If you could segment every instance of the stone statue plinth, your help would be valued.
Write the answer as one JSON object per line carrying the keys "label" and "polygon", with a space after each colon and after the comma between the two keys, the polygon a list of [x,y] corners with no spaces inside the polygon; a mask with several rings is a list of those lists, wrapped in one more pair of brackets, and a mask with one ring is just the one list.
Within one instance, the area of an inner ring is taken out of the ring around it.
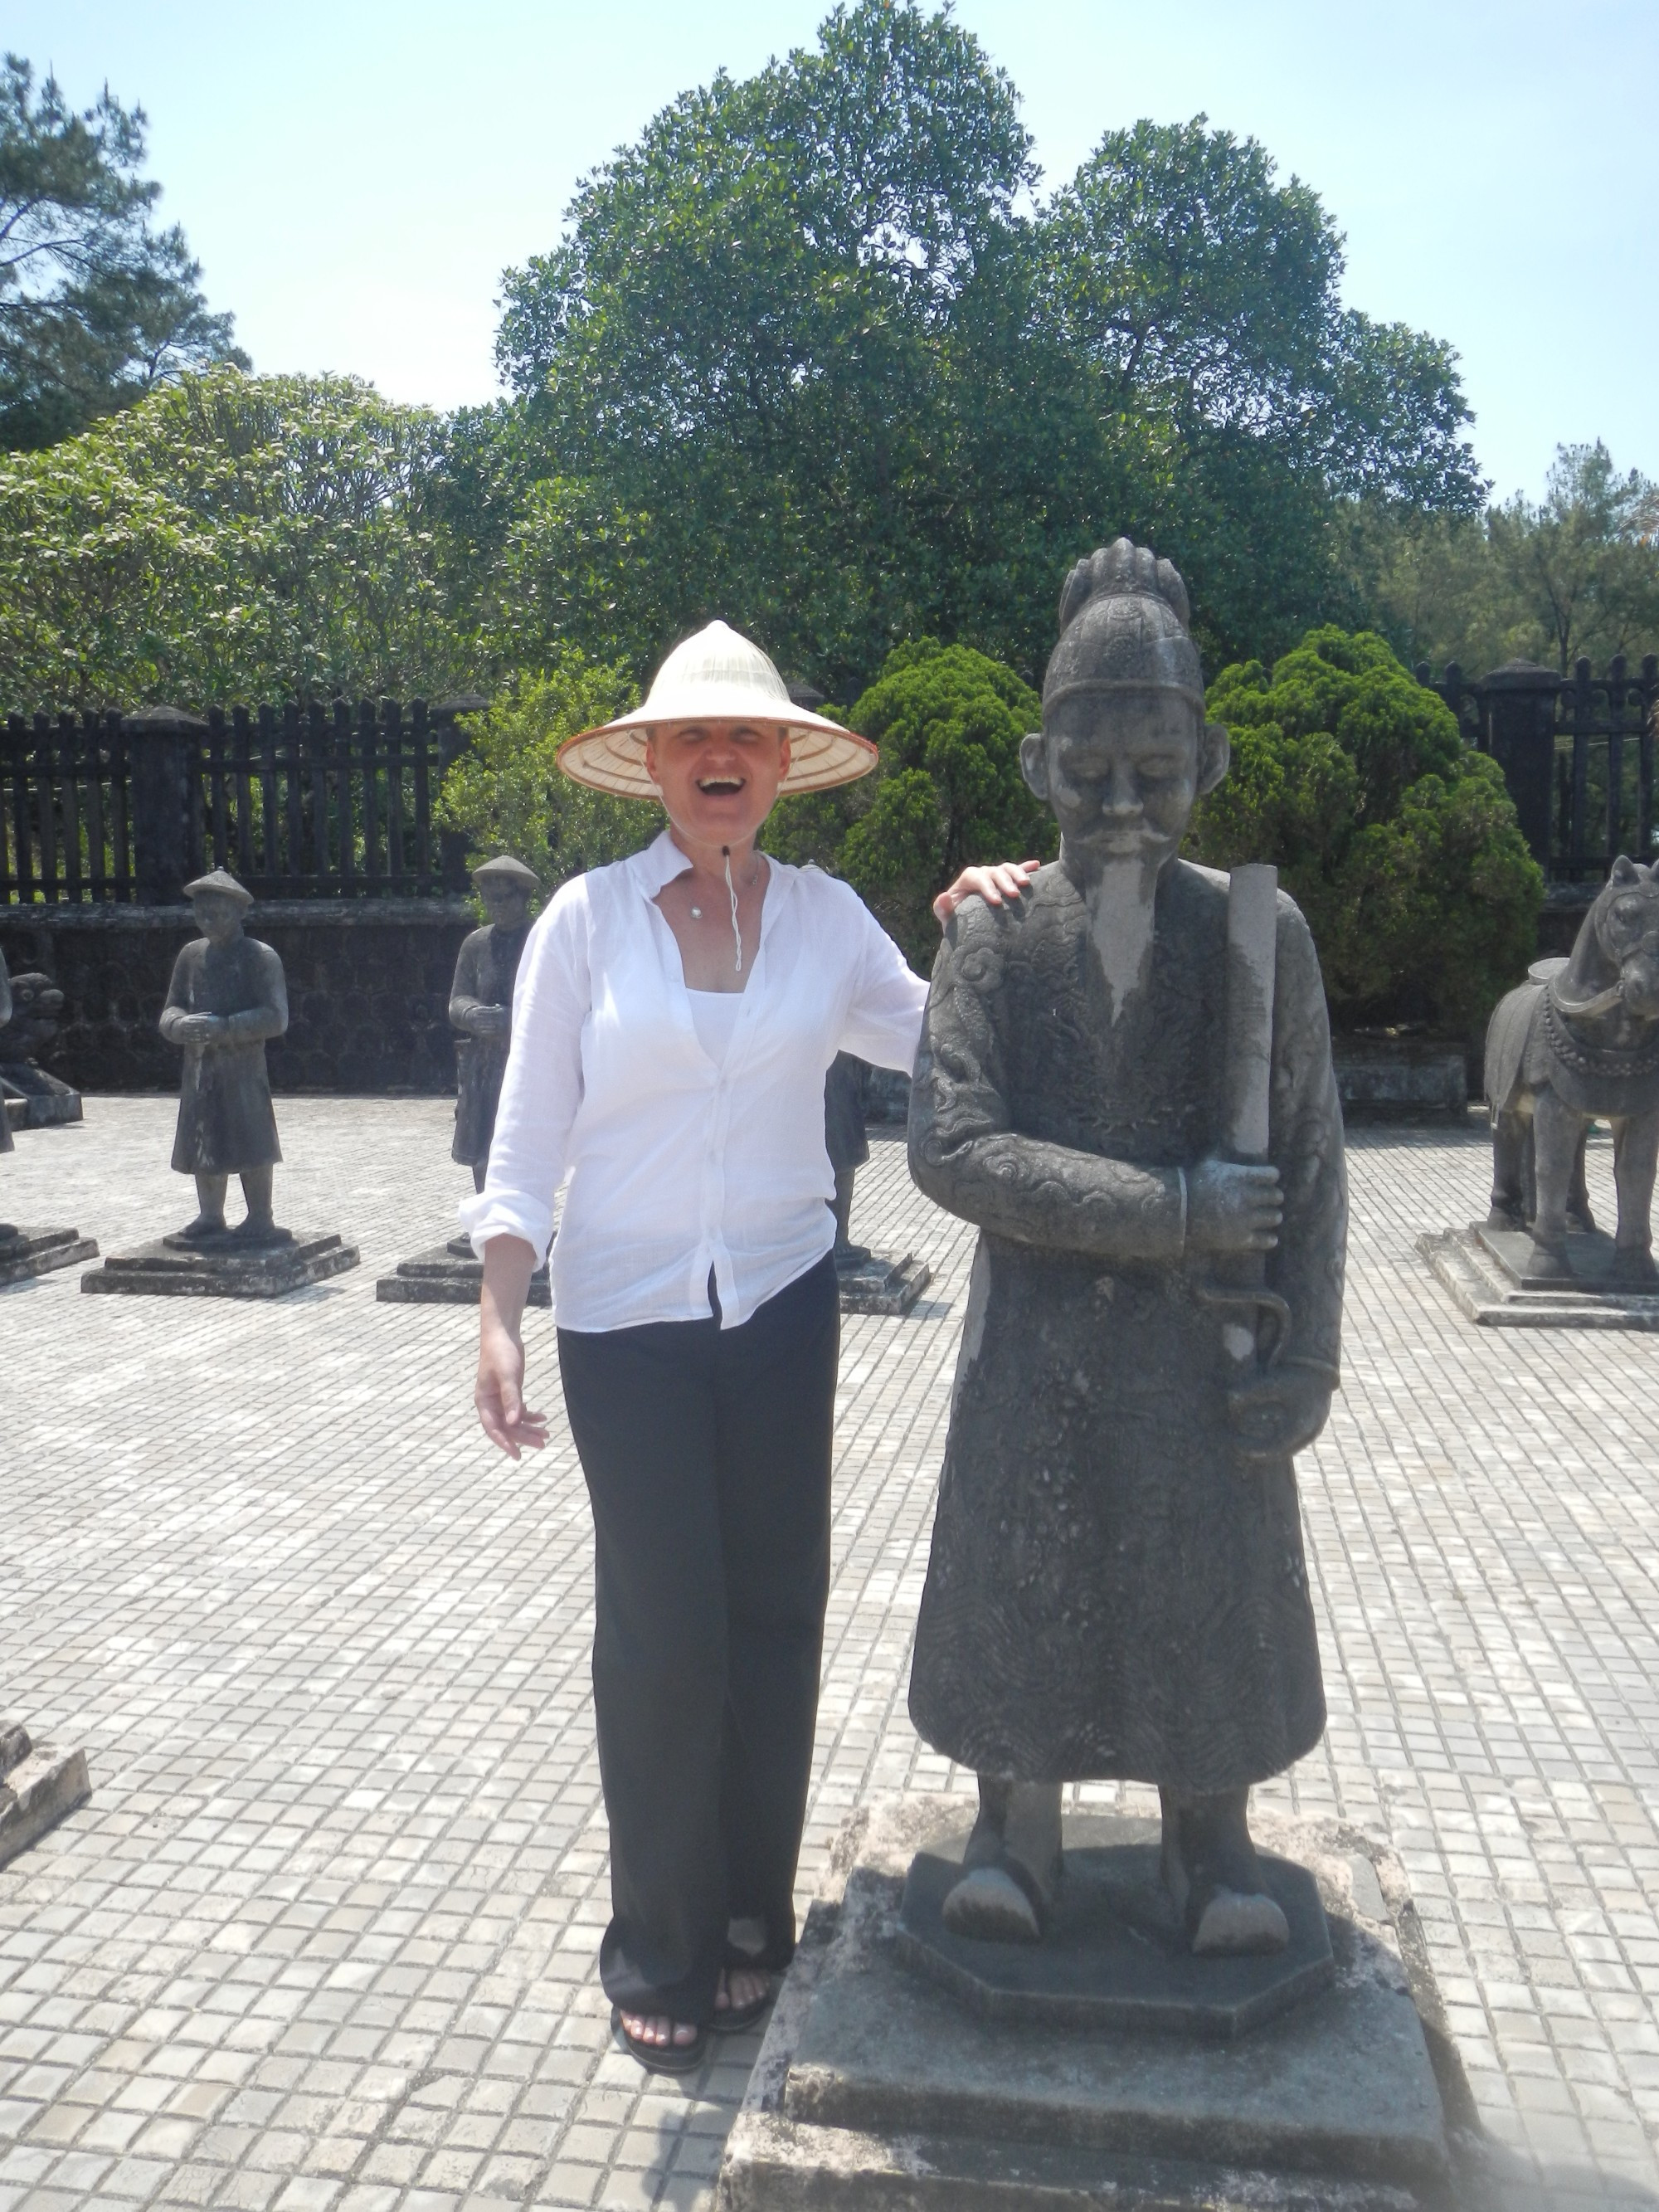
{"label": "stone statue plinth", "polygon": [[908,1316],[933,1278],[929,1266],[908,1253],[896,1261],[870,1251],[847,1261],[838,1250],[835,1255],[841,1309],[843,1314],[875,1314],[892,1317]]}
{"label": "stone statue plinth", "polygon": [[0,1224],[0,1285],[30,1279],[97,1258],[99,1249],[95,1240],[81,1237],[75,1228],[31,1229],[15,1224]]}
{"label": "stone statue plinth", "polygon": [[1566,1272],[1539,1273],[1533,1261],[1534,1240],[1529,1231],[1472,1223],[1464,1230],[1431,1233],[1418,1238],[1417,1249],[1465,1317],[1486,1326],[1659,1331],[1659,1285],[1644,1291],[1632,1287],[1621,1273],[1614,1238],[1602,1231],[1575,1231],[1567,1237],[1560,1254]]}
{"label": "stone statue plinth", "polygon": [[[1402,1869],[1391,1851],[1333,1826],[1254,1815],[1266,1867],[1291,1877],[1279,1893],[1327,1928],[1327,1968],[1287,2010],[1239,2025],[1243,1979],[1279,1960],[1187,1960],[1188,1972],[1237,1979],[1231,2022],[1139,2014],[1121,2026],[988,2012],[906,1960],[906,1893],[915,1867],[958,1852],[971,1808],[949,1801],[888,1798],[854,1815],[836,1847],[729,2138],[716,2196],[718,2212],[1028,2212],[1030,2206],[1121,2206],[1124,2212],[1283,2212],[1315,2204],[1333,2212],[1408,2212],[1443,2203],[1451,2165],[1438,2088],[1417,2006],[1435,2002],[1399,1931],[1410,1904]],[[1067,1866],[1097,1849],[1155,1854],[1153,1823],[1067,1822]],[[979,1945],[1005,1954],[1010,1975],[1031,1966],[1034,1947]]]}
{"label": "stone statue plinth", "polygon": [[64,1750],[46,1742],[34,1742],[22,1723],[0,1717],[0,1866],[4,1866],[91,1795],[85,1753],[80,1747]]}
{"label": "stone statue plinth", "polygon": [[[461,1234],[398,1262],[394,1273],[377,1279],[375,1295],[379,1302],[398,1304],[442,1304],[476,1306],[479,1301],[483,1265],[473,1251],[470,1237]],[[532,1275],[526,1304],[545,1309],[550,1307],[551,1298],[547,1264],[544,1262]]]}
{"label": "stone statue plinth", "polygon": [[125,1254],[108,1255],[102,1266],[82,1275],[82,1288],[88,1292],[270,1299],[357,1267],[360,1250],[334,1232],[295,1231],[284,1232],[283,1240],[252,1244],[231,1232],[220,1240],[185,1242],[172,1237],[159,1238]]}

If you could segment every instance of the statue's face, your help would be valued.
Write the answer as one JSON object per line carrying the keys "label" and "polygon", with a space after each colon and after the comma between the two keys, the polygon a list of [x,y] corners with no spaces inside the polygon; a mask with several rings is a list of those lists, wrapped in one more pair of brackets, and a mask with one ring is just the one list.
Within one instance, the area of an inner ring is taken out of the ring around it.
{"label": "statue's face", "polygon": [[1176,690],[1150,687],[1145,690],[1072,693],[1045,711],[1043,732],[1024,741],[1022,763],[1030,787],[1053,809],[1071,855],[1103,863],[1135,860],[1158,866],[1177,852],[1196,799],[1224,774],[1227,757],[1224,731],[1208,726],[1192,700]]}
{"label": "statue's face", "polygon": [[216,891],[198,892],[191,897],[192,912],[198,928],[215,945],[226,944],[240,933],[242,912],[241,903],[228,893]]}
{"label": "statue's face", "polygon": [[524,927],[528,909],[528,894],[526,886],[508,879],[486,878],[478,887],[482,902],[491,923],[506,931],[514,931]]}

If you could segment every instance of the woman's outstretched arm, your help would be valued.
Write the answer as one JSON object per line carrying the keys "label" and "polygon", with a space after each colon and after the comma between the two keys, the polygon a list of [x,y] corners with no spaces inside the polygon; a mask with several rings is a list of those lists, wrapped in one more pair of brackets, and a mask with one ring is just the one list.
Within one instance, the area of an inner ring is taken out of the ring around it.
{"label": "woman's outstretched arm", "polygon": [[537,1254],[525,1239],[504,1234],[492,1237],[485,1246],[480,1310],[480,1349],[474,1401],[482,1425],[490,1439],[516,1462],[524,1449],[540,1449],[546,1443],[546,1416],[524,1406],[524,1357],[521,1331],[522,1316]]}

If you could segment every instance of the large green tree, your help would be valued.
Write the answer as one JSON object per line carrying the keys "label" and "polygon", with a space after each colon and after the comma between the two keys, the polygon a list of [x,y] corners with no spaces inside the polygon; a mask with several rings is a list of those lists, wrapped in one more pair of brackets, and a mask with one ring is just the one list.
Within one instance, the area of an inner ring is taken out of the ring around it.
{"label": "large green tree", "polygon": [[[520,652],[570,640],[641,668],[672,637],[715,612],[750,627],[794,673],[848,699],[901,639],[927,634],[977,645],[1035,674],[1050,647],[1056,583],[1079,547],[1126,530],[1182,561],[1213,653],[1278,649],[1343,592],[1332,519],[1343,495],[1456,511],[1479,501],[1453,360],[1436,342],[1342,308],[1340,239],[1309,187],[1279,179],[1260,146],[1194,123],[1111,133],[1070,185],[1032,207],[1036,179],[1013,87],[959,22],[905,0],[859,0],[826,18],[817,46],[682,96],[580,187],[561,246],[507,276],[499,356],[516,404],[467,432],[467,482],[479,490],[477,533],[504,550],[503,611]],[[504,470],[480,459],[492,434],[512,449]],[[521,489],[510,520],[498,495],[507,477]]]}
{"label": "large green tree", "polygon": [[1455,659],[1472,677],[1517,657],[1568,671],[1582,654],[1600,669],[1617,653],[1631,659],[1659,648],[1659,485],[1637,471],[1620,471],[1602,442],[1559,447],[1540,501],[1518,495],[1476,517],[1450,518],[1391,507],[1355,512],[1350,526],[1351,562],[1358,591],[1405,657],[1440,665]]}
{"label": "large green tree", "polygon": [[247,368],[247,358],[232,343],[233,318],[209,312],[181,228],[158,228],[152,219],[161,187],[144,175],[146,118],[142,107],[125,108],[106,88],[96,104],[77,113],[50,73],[38,87],[29,62],[9,53],[0,59],[0,448],[46,446],[189,369],[227,360]]}
{"label": "large green tree", "polygon": [[437,420],[423,410],[394,405],[349,379],[255,378],[223,368],[178,383],[44,451],[0,458],[0,705],[10,708],[133,706],[161,699],[192,704],[332,695],[431,696],[476,687],[478,656],[446,569],[444,537],[425,510],[440,442]]}

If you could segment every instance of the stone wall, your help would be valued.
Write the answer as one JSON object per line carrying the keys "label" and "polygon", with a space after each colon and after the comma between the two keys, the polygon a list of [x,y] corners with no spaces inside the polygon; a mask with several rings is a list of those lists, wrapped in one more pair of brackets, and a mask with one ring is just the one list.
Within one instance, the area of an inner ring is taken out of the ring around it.
{"label": "stone wall", "polygon": [[[267,1048],[272,1085],[278,1091],[444,1094],[455,1087],[455,1058],[447,1009],[456,954],[476,918],[468,900],[276,901],[252,909],[248,933],[273,945],[285,964],[290,1012],[290,1029]],[[88,1091],[172,1091],[179,1082],[179,1055],[162,1042],[156,1028],[177,951],[196,934],[187,906],[0,906],[0,949],[11,972],[41,970],[66,994],[58,1036],[42,1059],[54,1074]]]}

